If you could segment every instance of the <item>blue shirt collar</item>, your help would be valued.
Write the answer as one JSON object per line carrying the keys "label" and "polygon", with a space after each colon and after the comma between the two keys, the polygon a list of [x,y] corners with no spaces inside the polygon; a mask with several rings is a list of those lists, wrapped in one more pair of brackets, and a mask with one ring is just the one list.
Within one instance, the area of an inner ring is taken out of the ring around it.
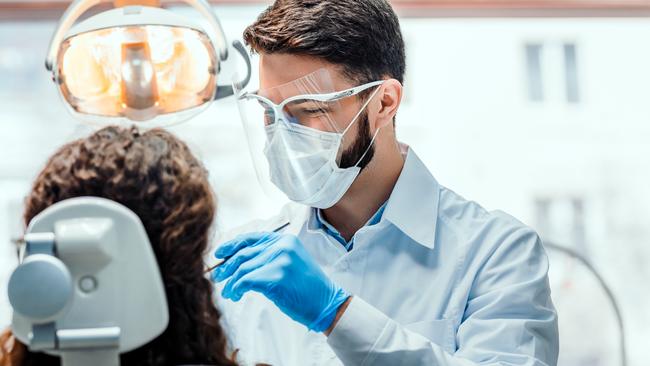
{"label": "blue shirt collar", "polygon": [[[345,240],[336,228],[335,228],[323,217],[322,210],[314,208],[314,214],[311,216],[314,217],[314,222],[311,228],[318,229],[322,229],[329,235],[334,238],[339,242],[349,251],[352,249],[354,238],[347,242]],[[364,226],[370,226],[378,224],[381,220],[387,203],[384,203],[373,216]]]}

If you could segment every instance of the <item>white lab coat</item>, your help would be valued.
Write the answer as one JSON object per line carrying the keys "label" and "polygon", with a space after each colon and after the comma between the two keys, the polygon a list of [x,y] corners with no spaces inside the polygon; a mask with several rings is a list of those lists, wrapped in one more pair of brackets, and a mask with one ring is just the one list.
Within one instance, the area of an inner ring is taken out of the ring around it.
{"label": "white lab coat", "polygon": [[413,151],[408,150],[404,168],[378,224],[361,228],[354,237],[354,249],[349,252],[319,226],[314,209],[293,204],[284,208],[281,214],[270,220],[255,223],[221,239],[230,239],[236,233],[265,230],[270,231],[288,221],[291,225],[283,231],[297,235],[331,279],[355,296],[329,338],[312,332],[281,313],[270,301],[257,293],[248,293],[237,303],[220,298],[218,302],[224,313],[224,322],[233,344],[246,364],[267,363],[274,365],[533,365],[556,365],[558,350],[557,316],[551,301],[547,275],[548,260],[536,233],[505,213],[490,212],[439,185]]}

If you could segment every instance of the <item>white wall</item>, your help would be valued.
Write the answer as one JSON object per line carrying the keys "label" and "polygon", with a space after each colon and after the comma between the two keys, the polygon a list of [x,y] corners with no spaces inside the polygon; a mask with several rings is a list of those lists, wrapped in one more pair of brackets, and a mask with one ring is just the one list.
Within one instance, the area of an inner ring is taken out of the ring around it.
{"label": "white wall", "polygon": [[[492,209],[503,209],[535,227],[535,199],[541,197],[579,197],[585,201],[585,232],[588,257],[601,272],[619,298],[627,328],[631,364],[643,365],[650,356],[646,346],[650,341],[650,293],[648,289],[650,253],[650,190],[647,182],[650,177],[650,105],[647,101],[650,82],[650,43],[650,22],[643,19],[590,19],[454,20],[406,20],[403,25],[409,51],[408,103],[398,118],[399,136],[412,145],[442,183]],[[588,343],[597,355],[617,351],[616,328],[601,329],[598,321],[614,319],[611,310],[594,281],[560,257],[552,265],[553,280],[558,287],[554,297],[559,306],[563,336],[563,350],[580,348],[585,357],[573,358],[564,353],[566,364],[613,365],[617,359],[587,357]],[[547,100],[541,103],[530,102],[527,97],[524,46],[528,42],[544,43],[542,67],[545,76]],[[565,41],[576,43],[581,96],[580,104],[570,105],[564,99],[562,46]],[[570,292],[563,287],[565,273],[575,273]],[[571,247],[570,238],[553,237]],[[573,338],[581,333],[585,338]],[[588,318],[581,322],[573,319]]]}

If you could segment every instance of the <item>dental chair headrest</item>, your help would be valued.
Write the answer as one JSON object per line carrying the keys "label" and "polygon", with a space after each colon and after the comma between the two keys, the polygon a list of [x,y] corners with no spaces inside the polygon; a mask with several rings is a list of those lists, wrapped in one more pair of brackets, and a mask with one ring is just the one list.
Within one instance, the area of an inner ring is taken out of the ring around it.
{"label": "dental chair headrest", "polygon": [[9,299],[14,311],[12,329],[15,336],[32,350],[60,356],[64,365],[87,364],[91,359],[93,365],[119,365],[119,354],[130,351],[147,343],[162,333],[168,325],[168,311],[164,288],[157,262],[142,222],[131,210],[117,203],[103,198],[82,197],[62,201],[46,209],[30,222],[25,238],[25,253],[22,262],[13,273],[9,282]]}

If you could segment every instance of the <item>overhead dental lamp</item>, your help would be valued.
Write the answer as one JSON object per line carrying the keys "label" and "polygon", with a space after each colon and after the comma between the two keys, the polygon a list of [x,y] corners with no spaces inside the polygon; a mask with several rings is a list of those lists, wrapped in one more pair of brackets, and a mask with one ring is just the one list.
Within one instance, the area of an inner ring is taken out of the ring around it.
{"label": "overhead dental lamp", "polygon": [[[74,25],[86,11],[107,0],[74,0],[66,10],[52,38],[45,63],[63,100],[75,117],[83,121],[101,125],[126,123],[150,126],[164,126],[188,120],[204,110],[212,101],[234,95],[230,81],[225,85],[217,85],[221,63],[229,59],[228,45],[220,22],[206,0],[181,0],[200,12],[204,21],[200,23],[192,19],[161,8],[157,0],[113,0],[114,9],[102,12]],[[248,69],[247,74],[239,83],[248,84],[251,72],[250,61],[243,45],[235,40],[232,45],[244,60]]]}

